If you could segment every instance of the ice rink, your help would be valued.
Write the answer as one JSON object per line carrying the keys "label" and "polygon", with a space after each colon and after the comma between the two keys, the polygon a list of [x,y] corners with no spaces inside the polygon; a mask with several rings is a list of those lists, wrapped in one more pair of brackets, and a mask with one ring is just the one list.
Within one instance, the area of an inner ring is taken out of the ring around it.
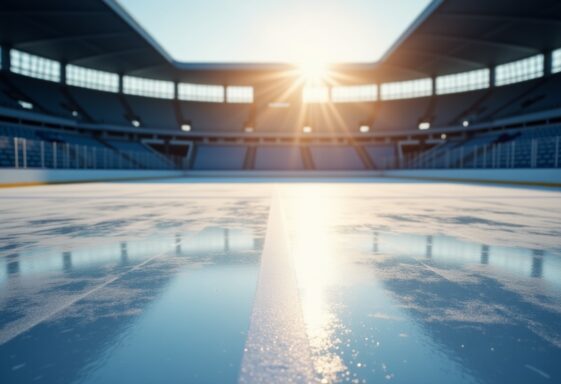
{"label": "ice rink", "polygon": [[561,190],[517,187],[382,179],[308,182],[253,180],[172,180],[145,182],[99,183],[0,189],[0,383],[374,383],[561,383]]}

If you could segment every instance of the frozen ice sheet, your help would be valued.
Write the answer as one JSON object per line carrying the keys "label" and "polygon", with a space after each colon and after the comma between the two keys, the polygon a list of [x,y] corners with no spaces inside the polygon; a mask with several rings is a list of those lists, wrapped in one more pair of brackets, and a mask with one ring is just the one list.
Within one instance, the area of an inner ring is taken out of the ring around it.
{"label": "frozen ice sheet", "polygon": [[[256,180],[176,180],[169,181],[83,184],[0,190],[0,377],[11,383],[115,383],[125,378],[134,383],[169,382],[263,382],[276,372],[297,382],[536,383],[561,381],[561,194],[560,190],[385,180],[318,180],[311,182]],[[294,360],[282,347],[299,348]]]}

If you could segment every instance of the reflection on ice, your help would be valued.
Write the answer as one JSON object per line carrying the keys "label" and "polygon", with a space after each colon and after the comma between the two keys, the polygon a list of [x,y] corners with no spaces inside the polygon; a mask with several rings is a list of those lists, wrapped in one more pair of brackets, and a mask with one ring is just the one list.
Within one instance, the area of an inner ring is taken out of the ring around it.
{"label": "reflection on ice", "polygon": [[314,366],[320,382],[334,382],[344,375],[347,369],[343,360],[337,352],[342,341],[338,338],[336,333],[341,327],[340,321],[327,299],[328,291],[334,287],[338,278],[338,261],[328,226],[335,219],[337,207],[331,204],[330,209],[325,209],[327,200],[311,188],[298,199],[289,201],[287,208],[292,219],[292,251],[299,288],[304,319],[306,325]]}
{"label": "reflection on ice", "polygon": [[[4,280],[0,282],[0,376],[8,382],[29,382],[40,379],[45,382],[119,382],[123,376],[136,383],[160,381],[171,382],[178,379],[197,380],[203,377],[209,382],[232,382],[237,376],[257,277],[261,240],[255,236],[253,230],[241,228],[208,227],[200,231],[169,234],[68,250],[28,250],[16,256],[0,259]],[[211,362],[220,366],[210,369]]]}
{"label": "reflection on ice", "polygon": [[[503,238],[507,232],[500,227],[487,229],[484,237],[479,229],[471,231],[468,237],[462,239],[445,235],[448,223],[416,228],[425,234],[414,234],[410,225],[405,232],[376,215],[365,216],[370,209],[366,200],[349,201],[338,193],[329,195],[316,186],[298,186],[295,190],[284,188],[284,197],[295,267],[300,291],[303,312],[318,382],[367,382],[428,383],[443,382],[466,383],[530,383],[561,378],[561,369],[557,363],[561,359],[561,255],[556,248],[535,249],[489,242],[494,229]],[[478,243],[477,238],[487,239]]]}
{"label": "reflection on ice", "polygon": [[[273,327],[291,316],[258,323],[257,342],[265,340],[263,351],[281,344],[266,331],[285,330],[280,336],[296,334],[311,347],[302,362],[313,368],[318,382],[467,383],[522,383],[561,382],[561,245],[558,234],[561,194],[553,191],[426,183],[365,183],[357,184],[288,184],[278,187],[281,206],[273,217],[285,215],[282,226],[274,221],[270,232],[265,224],[272,185],[235,184],[195,185],[177,183],[164,188],[140,184],[126,187],[131,195],[114,202],[115,188],[107,186],[106,201],[99,201],[83,186],[71,186],[64,196],[47,200],[28,192],[32,208],[16,209],[5,203],[9,218],[0,227],[11,243],[0,248],[0,371],[2,382],[38,382],[89,383],[128,381],[138,383],[161,382],[238,382],[250,318],[257,300],[272,313],[303,313],[287,327]],[[281,278],[258,280],[259,260],[267,232],[269,261],[292,257],[281,274],[270,262],[267,275]],[[273,280],[276,297],[283,297],[283,287],[290,284],[290,306],[276,306],[266,290],[254,291]],[[74,199],[70,214],[60,207],[67,197]],[[38,208],[46,220],[31,220]],[[280,364],[275,369],[290,370],[290,364]],[[90,193],[86,203],[79,196]]]}
{"label": "reflection on ice", "polygon": [[372,235],[372,244],[369,240],[370,234],[362,235],[363,240],[358,243],[364,246],[360,248],[366,251],[371,248],[375,253],[398,256],[406,256],[430,260],[437,264],[443,264],[460,266],[478,264],[489,267],[494,271],[501,273],[508,273],[524,277],[540,278],[550,284],[561,285],[561,253],[546,250],[528,249],[517,247],[493,246],[472,242],[465,241],[442,235],[421,235],[380,232],[376,231]]}
{"label": "reflection on ice", "polygon": [[173,235],[165,234],[143,239],[102,244],[91,247],[68,250],[52,249],[32,249],[0,258],[0,285],[4,283],[9,276],[28,277],[53,272],[66,272],[84,270],[111,265],[124,265],[137,263],[159,254],[167,254],[173,252],[177,255],[199,257],[205,255],[253,250],[260,243],[255,237],[252,230],[232,228],[210,227],[198,232],[184,232]]}

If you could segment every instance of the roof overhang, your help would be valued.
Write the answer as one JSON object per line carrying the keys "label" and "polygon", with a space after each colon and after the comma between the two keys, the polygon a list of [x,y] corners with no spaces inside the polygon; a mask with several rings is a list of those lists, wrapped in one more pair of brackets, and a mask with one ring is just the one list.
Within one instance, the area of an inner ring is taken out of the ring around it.
{"label": "roof overhang", "polygon": [[[53,0],[3,0],[0,12],[0,43],[6,47],[11,47],[67,63],[128,75],[178,81],[192,81],[251,82],[252,77],[293,70],[295,66],[285,63],[184,63],[175,61],[135,20],[116,0],[85,0],[75,1]],[[392,46],[379,63],[333,65],[333,70],[348,72],[363,80],[394,81],[462,72],[497,65],[561,47],[561,2],[554,0],[433,0]]]}

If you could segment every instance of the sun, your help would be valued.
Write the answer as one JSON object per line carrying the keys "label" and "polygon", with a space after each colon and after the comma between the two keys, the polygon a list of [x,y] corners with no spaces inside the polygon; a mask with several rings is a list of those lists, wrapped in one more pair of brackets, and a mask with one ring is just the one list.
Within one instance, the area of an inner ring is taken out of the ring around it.
{"label": "sun", "polygon": [[324,83],[327,79],[329,75],[329,65],[325,62],[318,60],[304,60],[297,65],[300,76],[306,84],[319,84]]}

